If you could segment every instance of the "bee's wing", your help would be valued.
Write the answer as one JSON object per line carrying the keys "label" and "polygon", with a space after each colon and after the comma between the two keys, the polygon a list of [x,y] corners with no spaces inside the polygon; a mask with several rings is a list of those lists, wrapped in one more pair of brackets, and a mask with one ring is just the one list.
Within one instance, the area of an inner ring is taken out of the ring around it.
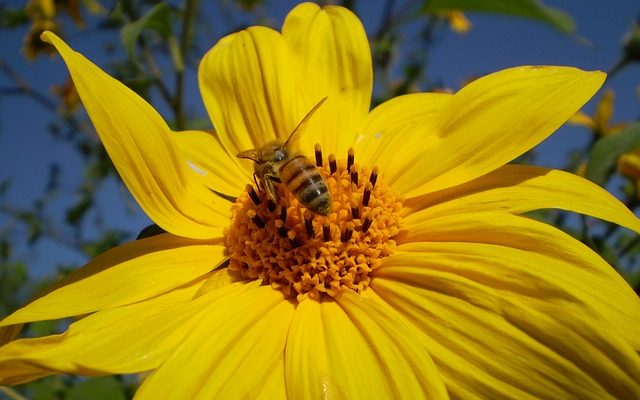
{"label": "bee's wing", "polygon": [[308,122],[310,118],[320,107],[327,99],[329,97],[324,97],[306,114],[296,127],[291,133],[285,143],[286,146],[288,146],[292,140],[298,133],[302,131],[304,127]]}
{"label": "bee's wing", "polygon": [[243,151],[237,154],[237,157],[243,159],[249,159],[257,163],[261,162],[260,161],[260,158],[259,149],[251,149],[249,150]]}

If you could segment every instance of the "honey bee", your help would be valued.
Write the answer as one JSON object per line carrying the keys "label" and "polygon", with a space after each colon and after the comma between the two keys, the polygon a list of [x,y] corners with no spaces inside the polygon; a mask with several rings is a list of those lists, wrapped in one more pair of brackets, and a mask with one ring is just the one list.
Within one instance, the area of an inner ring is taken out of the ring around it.
{"label": "honey bee", "polygon": [[254,161],[254,178],[261,189],[276,203],[280,195],[275,185],[282,184],[308,209],[316,214],[327,215],[331,212],[331,197],[326,183],[312,162],[302,154],[291,150],[290,145],[292,138],[299,133],[312,116],[327,99],[327,96],[318,102],[304,117],[292,132],[284,143],[278,140],[272,141],[261,147],[237,153],[237,157]]}

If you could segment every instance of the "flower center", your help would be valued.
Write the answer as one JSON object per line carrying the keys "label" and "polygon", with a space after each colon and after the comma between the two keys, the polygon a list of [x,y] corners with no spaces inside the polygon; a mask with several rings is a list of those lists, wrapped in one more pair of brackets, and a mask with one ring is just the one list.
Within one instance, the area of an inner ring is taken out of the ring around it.
{"label": "flower center", "polygon": [[346,160],[338,160],[331,154],[325,163],[319,148],[316,144],[315,154],[317,170],[326,183],[332,200],[331,212],[325,216],[313,213],[299,201],[283,182],[275,185],[280,195],[276,202],[272,201],[266,191],[258,190],[249,184],[234,204],[232,222],[226,233],[226,248],[230,258],[229,269],[251,279],[262,279],[264,283],[280,290],[288,297],[297,297],[298,302],[307,297],[318,299],[325,295],[334,296],[347,289],[360,293],[368,286],[371,279],[371,272],[381,263],[381,259],[391,254],[395,246],[393,238],[399,231],[401,198],[378,179],[377,167],[370,170],[354,163],[354,155],[351,149]]}

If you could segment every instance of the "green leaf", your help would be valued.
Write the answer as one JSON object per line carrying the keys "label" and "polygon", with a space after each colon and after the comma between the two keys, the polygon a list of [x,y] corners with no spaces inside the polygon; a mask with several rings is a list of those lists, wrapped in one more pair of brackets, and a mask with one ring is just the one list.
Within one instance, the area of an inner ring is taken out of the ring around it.
{"label": "green leaf", "polygon": [[146,30],[152,30],[158,33],[163,39],[168,39],[172,36],[171,15],[171,9],[166,3],[162,2],[152,8],[142,17],[136,21],[126,24],[121,30],[120,35],[124,48],[131,60],[136,61],[136,45],[141,34]]}
{"label": "green leaf", "polygon": [[586,177],[596,183],[604,186],[615,168],[617,159],[621,154],[640,148],[640,123],[634,123],[614,135],[605,136],[596,142],[589,155],[589,159],[586,172]]}
{"label": "green leaf", "polygon": [[18,27],[25,24],[30,21],[26,13],[25,8],[11,9],[6,9],[0,9],[0,28],[13,28]]}
{"label": "green leaf", "polygon": [[125,395],[123,387],[119,381],[113,377],[92,378],[82,382],[68,389],[65,398],[67,400],[84,400],[88,399],[97,400],[125,400]]}
{"label": "green leaf", "polygon": [[434,14],[441,11],[459,10],[465,12],[478,12],[498,14],[521,17],[536,20],[546,24],[565,34],[572,34],[575,30],[575,23],[570,15],[565,12],[555,8],[544,5],[541,1],[533,0],[426,0],[422,10],[427,13]]}

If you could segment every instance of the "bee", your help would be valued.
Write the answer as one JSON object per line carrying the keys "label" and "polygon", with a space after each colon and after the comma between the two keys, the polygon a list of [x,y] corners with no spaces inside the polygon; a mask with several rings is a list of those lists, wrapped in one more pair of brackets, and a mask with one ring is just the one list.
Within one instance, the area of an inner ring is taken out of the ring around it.
{"label": "bee", "polygon": [[254,160],[254,179],[261,190],[265,191],[274,203],[278,200],[280,195],[275,184],[283,184],[285,188],[295,195],[302,205],[316,214],[327,215],[331,212],[331,196],[325,181],[312,162],[302,154],[294,151],[290,148],[290,144],[295,135],[299,133],[312,116],[327,99],[327,96],[318,102],[304,117],[291,133],[285,142],[274,140],[261,147],[237,153],[238,158]]}

